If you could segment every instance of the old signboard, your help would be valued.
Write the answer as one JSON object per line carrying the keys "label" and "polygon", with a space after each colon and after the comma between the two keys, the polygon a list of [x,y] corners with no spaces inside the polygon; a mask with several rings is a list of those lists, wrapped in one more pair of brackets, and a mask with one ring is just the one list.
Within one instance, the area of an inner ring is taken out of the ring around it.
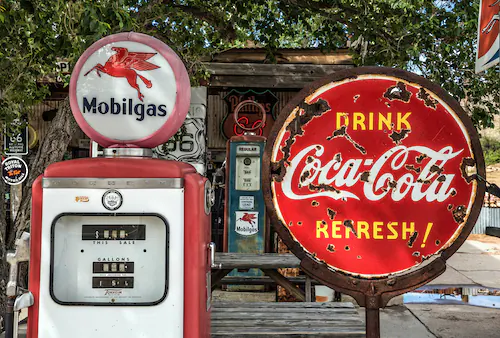
{"label": "old signboard", "polygon": [[152,148],[167,141],[182,125],[188,112],[191,94],[188,74],[180,58],[166,45],[158,39],[139,33],[130,32],[110,35],[92,44],[81,56],[75,66],[71,78],[69,90],[71,108],[77,122],[86,135],[103,147],[135,147]]}
{"label": "old signboard", "polygon": [[[484,164],[478,137],[472,124],[457,102],[437,86],[416,75],[395,69],[362,67],[354,70],[343,71],[315,83],[297,95],[284,109],[277,120],[268,140],[263,168],[267,208],[285,243],[302,261],[302,267],[326,284],[353,295],[364,306],[364,296],[373,295],[371,307],[377,307],[402,290],[420,285],[444,271],[444,260],[459,247],[471,230],[477,218],[484,193],[484,185],[475,179],[474,171],[484,177]],[[423,264],[436,258],[441,257],[430,265]],[[425,265],[425,271],[416,271]],[[385,294],[385,299],[376,298]]]}
{"label": "old signboard", "polygon": [[[227,140],[234,136],[241,136],[246,131],[239,126],[242,125],[246,128],[250,128],[257,127],[254,132],[259,136],[268,136],[274,123],[276,117],[274,109],[279,100],[271,91],[267,90],[260,92],[249,90],[243,92],[233,89],[224,98],[228,108],[228,112],[223,120],[221,128],[223,135]],[[256,105],[245,105],[240,109],[237,124],[233,117],[236,107],[242,102],[247,100],[252,100],[262,105],[266,113],[266,122],[261,125],[262,117],[260,110]]]}

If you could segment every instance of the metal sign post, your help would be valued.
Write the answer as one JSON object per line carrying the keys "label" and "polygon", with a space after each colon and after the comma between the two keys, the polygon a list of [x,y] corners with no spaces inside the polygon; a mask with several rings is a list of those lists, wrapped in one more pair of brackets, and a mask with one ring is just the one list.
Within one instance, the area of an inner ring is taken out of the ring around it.
{"label": "metal sign post", "polygon": [[419,76],[400,70],[378,67],[362,67],[338,72],[305,88],[285,107],[275,124],[267,143],[263,167],[263,186],[267,208],[274,226],[284,242],[301,261],[301,268],[323,284],[354,297],[359,305],[366,308],[367,338],[380,337],[379,311],[391,298],[422,286],[445,271],[445,262],[464,242],[477,220],[485,191],[485,183],[475,178],[484,177],[485,167],[479,139],[471,121],[457,102],[439,87]]}

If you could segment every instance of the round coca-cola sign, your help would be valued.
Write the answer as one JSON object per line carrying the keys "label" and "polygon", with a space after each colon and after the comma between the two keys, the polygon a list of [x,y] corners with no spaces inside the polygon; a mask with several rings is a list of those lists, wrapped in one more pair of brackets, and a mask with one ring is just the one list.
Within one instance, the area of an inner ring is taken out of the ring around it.
{"label": "round coca-cola sign", "polygon": [[264,184],[267,195],[267,206],[287,245],[300,257],[305,255],[333,270],[349,275],[369,278],[384,277],[411,269],[451,246],[461,234],[468,234],[476,220],[484,192],[478,185],[474,172],[484,173],[484,163],[477,135],[470,121],[457,102],[437,86],[414,74],[387,68],[359,68],[339,73],[304,90],[283,110],[268,140],[264,168],[269,168]]}

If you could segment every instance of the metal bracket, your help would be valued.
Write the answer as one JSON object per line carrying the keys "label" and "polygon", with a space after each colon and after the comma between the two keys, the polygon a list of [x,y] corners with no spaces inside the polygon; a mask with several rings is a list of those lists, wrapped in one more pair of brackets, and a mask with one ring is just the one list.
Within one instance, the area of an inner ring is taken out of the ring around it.
{"label": "metal bracket", "polygon": [[17,294],[18,263],[29,261],[30,251],[29,253],[30,243],[30,234],[24,231],[20,238],[15,241],[16,250],[7,252],[6,256],[6,260],[10,267],[9,280],[7,284],[6,293],[8,297],[15,297]]}
{"label": "metal bracket", "polygon": [[31,307],[34,303],[34,298],[33,294],[29,291],[25,293],[24,293],[16,298],[14,305],[14,311],[16,312],[26,308]]}
{"label": "metal bracket", "polygon": [[221,269],[222,268],[222,264],[217,264],[216,265],[215,260],[216,244],[214,242],[210,242],[209,244],[210,256],[210,264],[211,268],[217,269]]}

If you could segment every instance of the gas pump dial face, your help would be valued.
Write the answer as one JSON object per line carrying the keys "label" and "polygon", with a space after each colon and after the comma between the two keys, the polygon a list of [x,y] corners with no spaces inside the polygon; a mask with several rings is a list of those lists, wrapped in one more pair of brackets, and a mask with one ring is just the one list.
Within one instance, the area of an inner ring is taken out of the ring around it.
{"label": "gas pump dial face", "polygon": [[238,145],[236,152],[236,190],[251,191],[258,191],[261,186],[260,180],[261,164],[259,155],[260,153],[260,146],[251,144],[249,145]]}
{"label": "gas pump dial face", "polygon": [[64,305],[143,305],[156,304],[165,298],[167,290],[167,225],[164,219],[156,215],[142,215],[126,214],[109,216],[96,214],[66,214],[55,219],[52,229],[52,265],[50,290],[53,300]]}

